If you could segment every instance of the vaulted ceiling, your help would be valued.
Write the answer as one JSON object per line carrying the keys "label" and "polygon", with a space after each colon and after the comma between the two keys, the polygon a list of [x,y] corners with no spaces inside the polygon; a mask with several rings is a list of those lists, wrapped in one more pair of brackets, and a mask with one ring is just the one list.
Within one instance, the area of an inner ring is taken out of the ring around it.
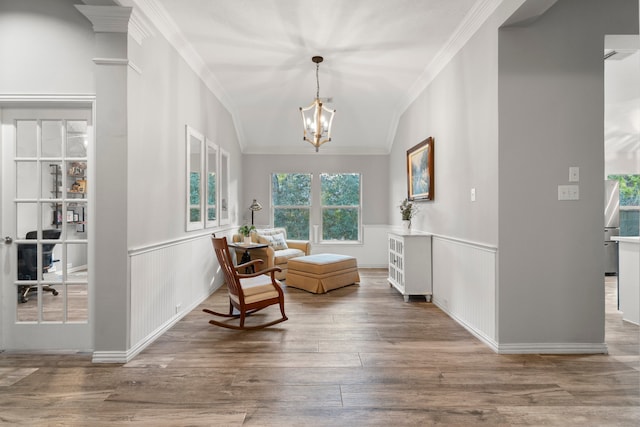
{"label": "vaulted ceiling", "polygon": [[319,69],[320,98],[330,98],[329,106],[337,110],[331,142],[321,146],[320,153],[359,154],[385,154],[389,152],[400,115],[501,0],[294,0],[118,0],[119,5],[136,5],[178,49],[232,114],[243,153],[314,153],[314,146],[303,141],[299,107],[310,105],[316,93],[315,64],[310,60],[315,54],[325,57]]}

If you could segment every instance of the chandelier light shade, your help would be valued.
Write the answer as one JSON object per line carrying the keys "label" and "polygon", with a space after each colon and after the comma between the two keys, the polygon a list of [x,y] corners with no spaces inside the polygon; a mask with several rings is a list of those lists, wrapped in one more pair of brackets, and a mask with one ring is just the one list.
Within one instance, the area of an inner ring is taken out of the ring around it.
{"label": "chandelier light shade", "polygon": [[249,207],[249,209],[251,212],[251,224],[254,225],[254,213],[257,211],[262,210],[262,207],[260,203],[255,199],[253,199],[253,201]]}
{"label": "chandelier light shade", "polygon": [[320,146],[326,142],[331,141],[331,129],[335,111],[323,105],[319,95],[319,64],[323,61],[323,57],[319,56],[315,56],[311,59],[316,65],[316,76],[317,90],[315,100],[306,108],[300,107],[301,117],[302,115],[304,133],[303,140],[309,142],[315,147],[315,151],[318,152]]}

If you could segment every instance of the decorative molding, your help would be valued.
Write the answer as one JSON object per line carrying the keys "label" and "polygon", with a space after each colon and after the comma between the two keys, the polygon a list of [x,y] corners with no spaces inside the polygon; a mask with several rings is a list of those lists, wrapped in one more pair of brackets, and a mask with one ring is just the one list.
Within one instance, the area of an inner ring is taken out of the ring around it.
{"label": "decorative molding", "polygon": [[466,246],[474,247],[472,248],[483,250],[494,253],[497,253],[498,249],[496,246],[467,240],[453,237],[446,236],[444,235],[432,234],[434,239],[439,240],[447,241]]}
{"label": "decorative molding", "polygon": [[237,112],[235,110],[233,102],[217,79],[202,58],[184,36],[179,28],[163,7],[159,4],[157,0],[133,0],[134,4],[149,21],[154,24],[160,33],[184,60],[187,64],[202,81],[209,90],[214,94],[227,110],[231,116],[233,121],[241,151],[244,153],[245,148],[244,133],[241,127]]}
{"label": "decorative molding", "polygon": [[129,60],[124,58],[93,58],[93,62],[98,65],[122,65],[126,66],[129,65]]}
{"label": "decorative molding", "polygon": [[5,94],[0,96],[0,106],[16,106],[14,105],[37,103],[61,105],[70,105],[74,107],[80,107],[87,106],[93,108],[96,98],[95,94],[79,94],[75,95],[61,94]]}
{"label": "decorative molding", "polygon": [[387,153],[390,153],[394,138],[396,133],[400,118],[408,108],[463,47],[503,2],[505,0],[481,0],[476,3],[463,20],[442,48],[437,54],[399,102],[392,118],[387,137]]}
{"label": "decorative molding", "polygon": [[128,65],[132,70],[141,75],[142,75],[143,72],[141,68],[131,61],[129,61]]}
{"label": "decorative molding", "polygon": [[181,244],[187,242],[197,240],[206,237],[210,237],[213,232],[224,234],[234,229],[234,226],[224,226],[226,227],[211,228],[206,231],[180,238],[156,243],[138,247],[129,249],[128,256],[131,257],[145,253]]}
{"label": "decorative molding", "polygon": [[156,35],[151,25],[148,21],[137,9],[133,9],[130,20],[129,19],[128,31],[129,35],[140,45],[142,45],[142,42],[148,37]]}
{"label": "decorative molding", "polygon": [[94,32],[119,33],[128,33],[129,21],[132,10],[132,7],[112,6],[82,5],[74,5],[93,25]]}
{"label": "decorative molding", "polygon": [[122,58],[94,58],[93,60],[96,65],[119,66],[127,66],[137,73],[142,75],[142,69],[130,60]]}

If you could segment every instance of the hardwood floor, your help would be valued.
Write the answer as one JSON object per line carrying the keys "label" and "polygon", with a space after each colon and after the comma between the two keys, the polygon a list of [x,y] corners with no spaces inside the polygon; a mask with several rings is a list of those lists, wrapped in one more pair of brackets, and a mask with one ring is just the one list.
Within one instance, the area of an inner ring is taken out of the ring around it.
{"label": "hardwood floor", "polygon": [[[200,309],[225,310],[228,306],[226,291],[222,288],[129,363],[122,365],[94,365],[87,355],[0,354],[0,423],[15,425],[95,425],[320,426],[480,425],[635,426],[640,424],[640,380],[639,327],[623,322],[615,307],[615,277],[606,279],[606,332],[610,355],[496,355],[431,303],[420,301],[404,302],[401,296],[386,283],[386,269],[361,270],[362,285],[347,287],[319,296],[295,289],[286,289],[288,321],[265,330],[246,332],[234,331],[208,325],[209,316]],[[274,306],[253,320],[258,324],[279,314]]]}

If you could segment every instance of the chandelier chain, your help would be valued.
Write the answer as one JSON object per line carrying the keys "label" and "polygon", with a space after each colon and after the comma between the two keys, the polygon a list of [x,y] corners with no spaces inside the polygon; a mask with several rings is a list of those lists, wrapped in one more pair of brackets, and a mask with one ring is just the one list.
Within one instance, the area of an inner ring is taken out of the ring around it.
{"label": "chandelier chain", "polygon": [[316,75],[317,89],[316,98],[319,98],[319,63],[317,63],[316,66]]}

